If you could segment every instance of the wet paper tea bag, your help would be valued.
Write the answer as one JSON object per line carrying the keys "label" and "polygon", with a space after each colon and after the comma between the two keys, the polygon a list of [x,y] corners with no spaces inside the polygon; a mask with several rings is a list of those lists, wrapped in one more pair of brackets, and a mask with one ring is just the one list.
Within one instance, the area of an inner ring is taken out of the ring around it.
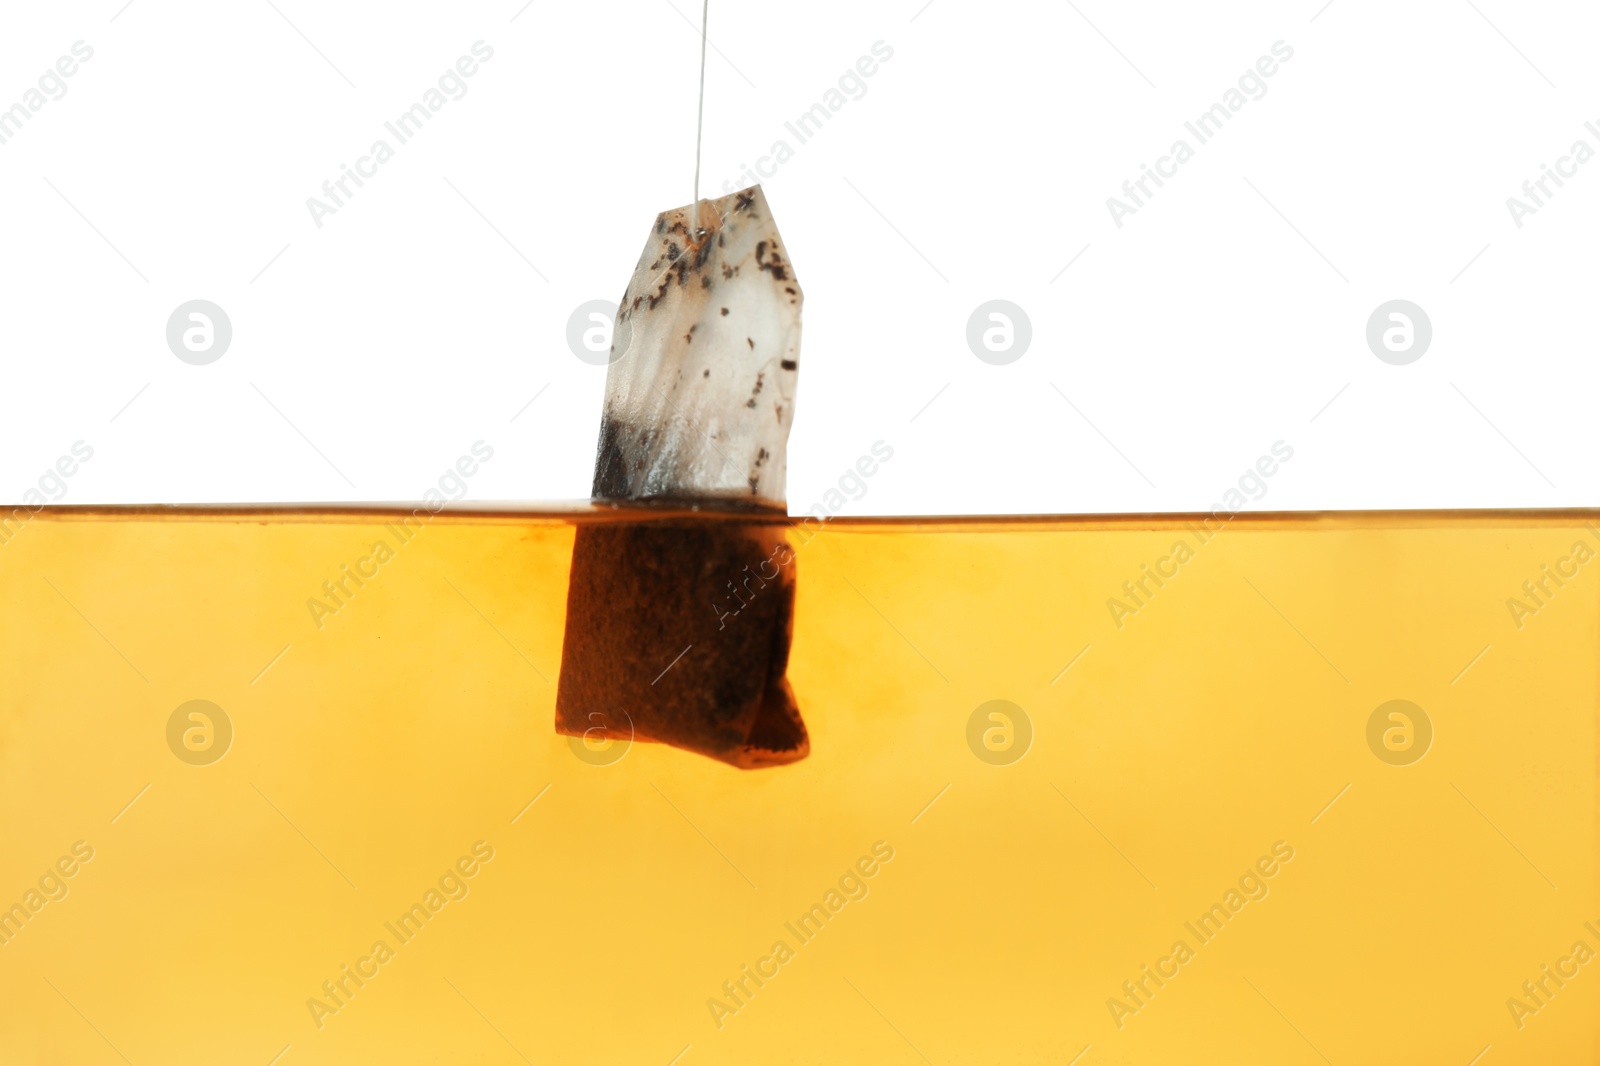
{"label": "wet paper tea bag", "polygon": [[798,366],[802,295],[759,186],[665,213],[659,216],[616,314],[592,496],[629,512],[576,529],[556,719],[558,733],[660,741],[748,769],[804,759],[810,743],[785,674],[792,635],[795,567],[784,529],[786,452]]}

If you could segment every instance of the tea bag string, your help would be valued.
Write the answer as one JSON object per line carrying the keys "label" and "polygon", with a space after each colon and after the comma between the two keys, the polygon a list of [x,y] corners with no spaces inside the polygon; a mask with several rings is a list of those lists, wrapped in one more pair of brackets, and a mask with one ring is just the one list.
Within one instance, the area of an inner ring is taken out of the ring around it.
{"label": "tea bag string", "polygon": [[692,241],[700,230],[699,186],[701,163],[701,149],[703,129],[704,95],[706,56],[706,30],[709,6],[709,0],[704,0],[702,12],[702,42],[700,62],[699,93],[697,111],[696,157],[694,183],[694,196],[691,209],[691,231],[689,236]]}

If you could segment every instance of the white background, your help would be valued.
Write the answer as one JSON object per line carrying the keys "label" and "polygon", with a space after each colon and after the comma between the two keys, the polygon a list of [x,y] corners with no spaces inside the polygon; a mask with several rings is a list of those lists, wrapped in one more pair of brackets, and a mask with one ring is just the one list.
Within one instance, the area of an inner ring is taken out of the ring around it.
{"label": "white background", "polygon": [[[796,154],[763,183],[807,296],[800,394],[790,450],[790,509],[802,511],[880,438],[895,451],[847,514],[1192,510],[1208,507],[1276,440],[1295,449],[1255,508],[1595,505],[1595,245],[1600,159],[1587,165],[1518,229],[1505,201],[1600,123],[1599,15],[1591,5],[1478,0],[1233,3],[823,2],[796,5],[712,0],[702,193],[716,196],[781,137]],[[620,294],[657,212],[690,200],[699,13],[691,0],[570,4],[147,0],[11,3],[0,10],[0,108],[16,103],[80,39],[95,55],[0,151],[1,499],[15,502],[78,439],[95,449],[57,503],[414,500],[479,438],[496,450],[469,485],[471,502],[586,497],[605,374],[567,349],[566,320],[579,303]],[[480,39],[495,57],[320,230],[305,202],[356,158]],[[1294,58],[1135,215],[1114,226],[1105,201],[1158,156],[1280,39]],[[1379,362],[1364,340],[1373,308],[1396,297],[1421,304],[1434,325],[1431,349],[1408,367]],[[213,365],[186,365],[166,347],[166,321],[179,303],[215,300],[233,321],[232,347]],[[964,339],[973,308],[997,297],[1022,305],[1032,321],[1032,346],[1005,367],[978,361]],[[880,40],[894,53],[808,144],[784,130]]]}

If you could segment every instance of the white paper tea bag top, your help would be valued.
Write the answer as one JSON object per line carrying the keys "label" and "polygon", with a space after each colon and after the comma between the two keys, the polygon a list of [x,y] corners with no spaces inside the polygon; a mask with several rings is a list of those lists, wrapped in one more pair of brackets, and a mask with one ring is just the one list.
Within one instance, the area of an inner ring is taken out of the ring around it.
{"label": "white paper tea bag top", "polygon": [[602,500],[711,499],[782,508],[785,502],[786,444],[792,422],[800,343],[802,294],[759,185],[719,199],[700,201],[697,233],[688,206],[660,214],[617,311],[592,496]]}

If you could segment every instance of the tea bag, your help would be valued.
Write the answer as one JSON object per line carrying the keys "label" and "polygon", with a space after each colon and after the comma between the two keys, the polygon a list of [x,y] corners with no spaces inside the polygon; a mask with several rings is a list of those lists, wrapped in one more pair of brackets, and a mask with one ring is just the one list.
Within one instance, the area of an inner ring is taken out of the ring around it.
{"label": "tea bag", "polygon": [[792,633],[795,567],[784,533],[786,452],[799,359],[801,294],[760,186],[660,214],[617,311],[592,491],[593,498],[636,513],[579,526],[575,539],[556,720],[558,733],[666,742],[746,769],[804,759],[810,743],[785,674]]}

